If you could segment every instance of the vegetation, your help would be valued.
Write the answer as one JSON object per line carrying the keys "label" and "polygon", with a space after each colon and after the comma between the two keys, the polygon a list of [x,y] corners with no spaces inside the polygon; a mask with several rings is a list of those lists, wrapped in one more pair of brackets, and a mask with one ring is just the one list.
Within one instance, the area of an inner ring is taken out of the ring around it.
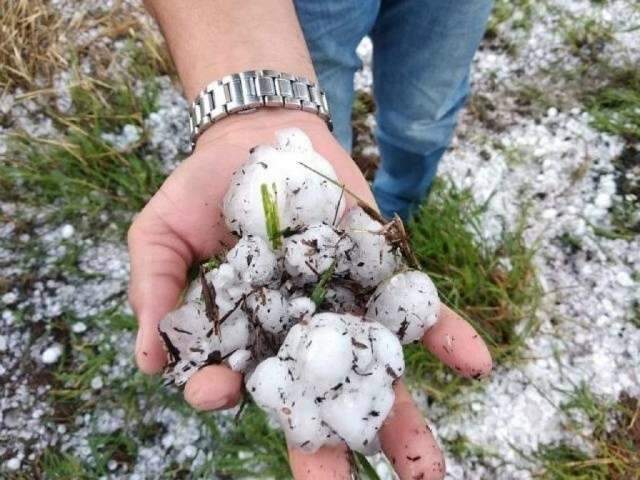
{"label": "vegetation", "polygon": [[[561,443],[542,446],[534,456],[542,465],[541,478],[552,480],[622,480],[640,478],[640,404],[638,400],[623,394],[617,403],[609,403],[592,393],[585,384],[575,389],[569,401],[559,407],[568,415],[567,428],[575,433],[578,438],[586,440],[594,446],[594,452],[587,452],[575,444]],[[584,430],[593,432],[585,438]]]}
{"label": "vegetation", "polygon": [[[482,238],[479,221],[483,210],[482,206],[476,205],[468,191],[460,191],[440,180],[434,185],[430,198],[410,226],[411,241],[416,255],[423,268],[433,279],[443,300],[471,322],[487,342],[497,363],[515,360],[526,337],[535,326],[534,313],[542,292],[536,282],[532,261],[533,251],[525,247],[522,237],[524,222],[516,226],[513,231],[505,233],[498,243],[494,244]],[[469,382],[451,376],[437,359],[416,345],[406,348],[408,378],[424,388],[435,398],[442,401],[453,401],[452,395],[460,386]]]}
{"label": "vegetation", "polygon": [[[72,113],[64,116],[50,110],[49,114],[61,135],[55,138],[34,137],[25,133],[18,133],[12,139],[9,150],[0,166],[0,199],[8,201],[19,199],[24,203],[42,206],[56,205],[58,218],[94,217],[115,207],[132,212],[142,207],[163,181],[164,175],[159,159],[145,151],[144,118],[155,109],[156,90],[153,83],[146,86],[140,95],[135,95],[133,85],[127,83],[107,84],[98,81],[83,79],[71,89]],[[123,125],[131,125],[139,131],[140,139],[123,149],[119,149],[104,138],[105,133],[119,133]]]}
{"label": "vegetation", "polygon": [[640,72],[636,66],[630,65],[622,68],[611,68],[606,78],[607,80],[603,85],[590,91],[585,92],[583,99],[589,112],[593,117],[593,125],[600,130],[623,137],[631,143],[640,142]]}

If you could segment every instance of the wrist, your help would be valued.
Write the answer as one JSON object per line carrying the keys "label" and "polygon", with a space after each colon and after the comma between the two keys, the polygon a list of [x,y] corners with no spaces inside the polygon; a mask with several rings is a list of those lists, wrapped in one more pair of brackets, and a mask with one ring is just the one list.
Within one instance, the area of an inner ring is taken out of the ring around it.
{"label": "wrist", "polygon": [[200,151],[212,143],[219,142],[244,145],[249,142],[253,145],[263,143],[271,143],[275,132],[280,129],[293,126],[306,130],[326,132],[330,134],[329,129],[325,121],[313,113],[300,110],[292,110],[281,108],[261,108],[253,112],[236,114],[223,119],[210,126],[199,136],[194,152]]}

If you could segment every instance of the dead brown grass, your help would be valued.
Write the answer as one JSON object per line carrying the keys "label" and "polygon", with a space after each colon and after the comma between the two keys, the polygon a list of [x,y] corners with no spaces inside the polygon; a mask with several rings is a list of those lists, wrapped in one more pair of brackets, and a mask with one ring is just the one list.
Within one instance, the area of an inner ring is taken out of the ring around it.
{"label": "dead brown grass", "polygon": [[61,43],[63,34],[62,20],[46,0],[3,0],[1,9],[0,22],[0,89],[4,90],[20,86],[29,90],[35,87],[35,81],[38,76],[50,79],[52,72],[59,68],[65,67],[67,63],[62,52]]}
{"label": "dead brown grass", "polygon": [[[95,77],[100,78],[109,78],[113,66],[127,61],[122,55],[129,56],[128,61],[134,66],[134,70],[144,67],[147,75],[161,75],[174,73],[174,68],[163,40],[155,24],[145,11],[141,4],[132,4],[118,1],[112,9],[104,12],[88,12],[74,17],[72,28],[80,30],[98,32],[90,40],[76,43],[76,55],[80,58],[87,56],[91,58]],[[129,42],[130,48],[123,51],[116,51],[110,43],[117,40]]]}
{"label": "dead brown grass", "polygon": [[[112,79],[116,70],[123,71],[122,66],[133,65],[133,76],[173,74],[174,69],[161,36],[153,22],[140,5],[120,1],[108,10],[88,10],[80,2],[72,17],[64,18],[48,0],[3,0],[0,17],[0,92],[20,87],[27,92],[47,93],[53,74],[57,71],[71,69],[87,57],[92,70],[91,76],[98,79]],[[112,41],[126,41],[127,49],[113,49]]]}

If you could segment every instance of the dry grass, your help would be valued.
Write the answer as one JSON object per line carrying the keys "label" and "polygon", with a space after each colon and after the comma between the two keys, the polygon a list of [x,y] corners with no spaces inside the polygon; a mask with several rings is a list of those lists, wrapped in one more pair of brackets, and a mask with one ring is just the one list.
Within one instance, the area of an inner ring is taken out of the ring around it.
{"label": "dry grass", "polygon": [[[72,17],[66,18],[46,0],[3,0],[0,21],[0,92],[13,90],[18,87],[28,92],[36,91],[46,93],[55,72],[69,69],[87,59],[92,71],[91,75],[99,79],[113,79],[113,71],[124,65],[141,65],[144,70],[133,69],[135,74],[142,76],[172,74],[174,70],[161,36],[152,21],[140,5],[133,5],[120,1],[110,10],[92,10],[79,7]],[[113,49],[112,41],[125,41],[126,49]]]}
{"label": "dry grass", "polygon": [[[93,31],[97,33],[85,41],[78,44],[75,54],[78,58],[90,56],[95,76],[99,78],[107,78],[112,76],[113,67],[120,64],[128,64],[133,67],[133,72],[144,76],[172,74],[174,69],[164,42],[154,23],[141,6],[137,4],[133,6],[119,1],[114,8],[107,11],[88,12],[78,17],[74,17],[74,26],[83,31]],[[126,41],[128,47],[123,50],[115,50],[111,44],[112,41]],[[145,71],[136,71],[136,67],[144,67]]]}
{"label": "dry grass", "polygon": [[38,77],[50,78],[55,69],[66,67],[67,63],[64,57],[62,45],[64,35],[63,21],[46,0],[3,0],[2,5],[2,14],[0,18],[0,89],[5,90],[11,89],[19,86],[29,90],[34,88]]}
{"label": "dry grass", "polygon": [[542,469],[535,477],[547,480],[634,480],[640,478],[640,403],[637,399],[623,393],[617,403],[610,403],[592,393],[584,384],[572,394],[569,402],[561,406],[569,417],[568,429],[578,436],[584,435],[584,420],[587,419],[592,428],[592,433],[586,438],[594,447],[593,452],[588,453],[566,443],[544,445],[535,456],[541,463]]}

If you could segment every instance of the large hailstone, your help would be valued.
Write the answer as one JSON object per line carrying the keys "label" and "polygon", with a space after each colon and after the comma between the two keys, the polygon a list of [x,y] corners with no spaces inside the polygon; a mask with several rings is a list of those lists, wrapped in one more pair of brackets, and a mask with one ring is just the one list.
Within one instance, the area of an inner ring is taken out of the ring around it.
{"label": "large hailstone", "polygon": [[253,292],[246,300],[246,306],[252,315],[252,319],[258,323],[263,329],[273,334],[279,334],[288,330],[289,326],[288,300],[284,294],[279,290],[270,289],[265,287],[261,287]]}
{"label": "large hailstone", "polygon": [[278,266],[278,259],[275,253],[271,249],[269,245],[263,238],[252,235],[248,235],[241,238],[233,248],[226,255],[227,262],[233,267],[238,274],[239,279],[244,282],[256,286],[265,285],[276,279],[280,273]]}
{"label": "large hailstone", "polygon": [[229,316],[220,326],[220,335],[215,334],[213,324],[206,315],[204,305],[193,302],[184,305],[165,316],[160,322],[159,331],[167,347],[171,362],[166,374],[167,379],[178,385],[183,385],[194,372],[207,365],[219,363],[237,350],[244,349],[249,345],[250,337],[250,328],[248,318],[242,310],[233,311]]}
{"label": "large hailstone", "polygon": [[301,232],[290,236],[284,241],[284,266],[287,272],[296,283],[300,285],[318,282],[322,274],[333,266],[335,274],[339,275],[346,270],[344,260],[345,254],[353,248],[353,243],[350,238],[328,225],[324,224],[317,224],[308,227]]}
{"label": "large hailstone", "polygon": [[[164,317],[159,324],[159,330],[170,355],[170,364],[165,377],[177,385],[183,385],[193,373],[204,366],[219,363],[237,350],[247,348],[250,343],[250,322],[241,305],[252,291],[252,286],[239,280],[239,276],[232,266],[225,263],[205,275],[206,281],[210,283],[215,293],[215,301],[216,313],[220,322],[218,335],[213,323],[206,313],[206,307],[202,292],[201,278],[194,280],[185,295],[184,304]],[[247,362],[238,362],[243,368]]]}
{"label": "large hailstone", "polygon": [[[212,285],[216,292],[216,303],[219,309],[221,315],[225,315],[229,310],[236,309],[241,301],[249,295],[253,288],[250,283],[242,281],[243,274],[237,271],[230,263],[224,263],[205,274],[205,278]],[[184,303],[198,302],[202,302],[202,287],[201,280],[198,278],[191,283],[185,294]]]}
{"label": "large hailstone", "polygon": [[266,358],[248,377],[247,388],[257,404],[268,412],[281,425],[290,444],[311,452],[324,445],[345,441],[351,449],[370,454],[380,449],[377,435],[394,402],[392,384],[404,371],[402,348],[396,337],[380,323],[366,321],[353,315],[324,312],[316,315],[293,326],[286,337],[276,357]]}
{"label": "large hailstone", "polygon": [[390,245],[382,231],[383,225],[371,218],[361,207],[356,207],[347,212],[340,222],[340,226],[344,229],[355,245],[348,253],[347,257],[348,265],[348,274],[350,278],[365,287],[373,287],[390,277],[401,265],[401,257],[395,248]]}
{"label": "large hailstone", "polygon": [[420,339],[426,331],[437,322],[440,304],[436,288],[427,274],[416,270],[410,270],[396,274],[384,283],[380,284],[372,295],[367,306],[366,318],[383,324],[397,336],[404,345]]}
{"label": "large hailstone", "polygon": [[[268,239],[262,196],[263,185],[275,200],[281,228],[295,229],[318,223],[331,224],[342,216],[345,206],[345,200],[341,187],[326,178],[337,182],[337,176],[331,164],[313,149],[309,138],[299,129],[294,128],[278,131],[275,146],[262,145],[253,149],[247,162],[233,174],[230,186],[223,200],[223,212],[228,228],[240,236],[249,234]],[[321,174],[316,173],[302,165],[312,168]]]}

